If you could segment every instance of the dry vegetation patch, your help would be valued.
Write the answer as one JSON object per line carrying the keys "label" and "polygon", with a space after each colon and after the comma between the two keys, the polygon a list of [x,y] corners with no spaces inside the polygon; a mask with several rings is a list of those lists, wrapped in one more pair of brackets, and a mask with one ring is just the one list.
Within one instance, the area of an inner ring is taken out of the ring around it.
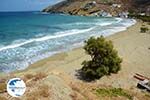
{"label": "dry vegetation patch", "polygon": [[72,99],[73,100],[150,100],[150,94],[146,92],[146,93],[139,92],[135,92],[130,90],[127,90],[119,88],[115,88],[111,86],[109,86],[91,83],[74,82],[72,82],[70,83],[70,87],[71,87],[73,91],[70,95],[70,96]]}
{"label": "dry vegetation patch", "polygon": [[85,98],[80,94],[74,91],[74,92],[71,93],[70,96],[72,99],[73,100],[85,100]]}
{"label": "dry vegetation patch", "polygon": [[27,74],[25,75],[24,76],[24,81],[26,81],[31,79],[35,76],[31,74]]}
{"label": "dry vegetation patch", "polygon": [[145,96],[150,99],[150,94],[146,93]]}
{"label": "dry vegetation patch", "polygon": [[39,87],[39,94],[43,97],[48,97],[50,94],[50,87],[47,85],[43,85]]}
{"label": "dry vegetation patch", "polygon": [[48,76],[47,75],[47,74],[40,72],[38,73],[34,74],[36,75],[30,74],[23,75],[25,76],[23,78],[25,82],[29,81],[30,80],[37,81],[42,79]]}
{"label": "dry vegetation patch", "polygon": [[74,82],[70,83],[70,86],[74,92],[70,94],[72,95],[69,96],[71,96],[73,100],[98,100],[98,98],[92,91],[93,87],[95,87],[94,83],[92,87],[90,84],[81,83],[77,82],[79,83],[76,82],[72,83]]}
{"label": "dry vegetation patch", "polygon": [[0,100],[7,100],[5,97],[1,96],[0,95]]}
{"label": "dry vegetation patch", "polygon": [[45,84],[44,85],[40,85],[35,89],[34,89],[26,95],[27,100],[37,100],[41,98],[41,99],[44,98],[50,98],[51,92],[51,87]]}
{"label": "dry vegetation patch", "polygon": [[[6,92],[6,83],[0,83],[0,93],[2,93]],[[0,98],[0,100],[1,100],[1,99]]]}
{"label": "dry vegetation patch", "polygon": [[47,77],[47,74],[40,72],[41,73],[32,74],[28,74],[24,75],[23,80],[25,81],[26,85],[26,86],[31,88],[35,86],[35,84],[38,84],[36,83],[43,79]]}
{"label": "dry vegetation patch", "polygon": [[41,73],[36,73],[38,74],[34,75],[33,81],[37,81],[42,79],[48,76],[47,75],[47,74],[40,72]]}

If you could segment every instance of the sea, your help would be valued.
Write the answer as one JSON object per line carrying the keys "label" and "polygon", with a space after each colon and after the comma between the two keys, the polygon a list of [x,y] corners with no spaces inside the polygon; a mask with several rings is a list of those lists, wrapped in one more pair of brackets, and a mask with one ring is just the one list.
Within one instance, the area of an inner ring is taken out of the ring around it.
{"label": "sea", "polygon": [[112,17],[92,17],[78,16],[74,16],[59,14],[51,14],[39,12],[35,11],[37,12],[0,12],[0,72],[4,72],[7,73],[18,70],[22,70],[26,68],[31,64],[38,61],[51,56],[57,53],[64,52],[80,47],[84,45],[84,41],[93,36],[97,37],[102,35],[105,36],[105,37],[127,29],[127,27],[129,27],[135,24],[137,22],[133,19],[127,19]]}

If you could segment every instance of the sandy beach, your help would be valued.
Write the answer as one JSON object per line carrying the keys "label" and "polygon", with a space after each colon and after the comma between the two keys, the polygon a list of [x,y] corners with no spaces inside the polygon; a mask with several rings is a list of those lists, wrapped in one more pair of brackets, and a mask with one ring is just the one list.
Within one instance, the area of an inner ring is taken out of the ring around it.
{"label": "sandy beach", "polygon": [[[29,78],[25,76],[30,75],[36,75],[37,73],[44,74],[46,76],[41,80],[34,82],[26,81],[27,86],[27,91],[25,95],[22,97],[25,99],[27,98],[28,94],[34,91],[38,91],[37,87],[43,84],[45,84],[51,87],[51,97],[49,97],[49,99],[54,100],[70,100],[71,98],[71,93],[76,93],[77,97],[83,98],[83,97],[87,95],[93,95],[91,97],[96,99],[92,99],[88,96],[89,98],[88,100],[94,100],[98,99],[93,94],[89,93],[85,94],[73,87],[79,87],[86,91],[86,89],[91,87],[98,86],[109,86],[126,89],[137,93],[138,94],[134,96],[138,99],[135,100],[141,100],[139,95],[140,91],[140,90],[136,88],[136,87],[138,80],[132,77],[135,73],[139,73],[145,76],[150,77],[150,33],[140,33],[140,28],[142,24],[141,22],[137,22],[136,24],[130,27],[125,31],[123,31],[107,37],[107,40],[112,40],[116,49],[117,49],[120,56],[123,60],[122,67],[121,71],[117,74],[113,74],[109,76],[105,76],[100,79],[93,82],[86,82],[77,78],[77,71],[82,68],[82,67],[81,63],[85,60],[90,59],[90,57],[84,52],[83,48],[79,48],[66,52],[54,55],[54,56],[44,59],[35,63],[31,65],[26,69],[22,71],[20,71],[14,72],[8,75],[8,77],[13,77],[13,76],[17,77],[21,77],[25,79]],[[85,100],[83,99],[74,99],[77,100]],[[6,93],[4,95],[8,96]],[[150,27],[150,25],[147,26]],[[36,84],[36,86],[33,85]]]}

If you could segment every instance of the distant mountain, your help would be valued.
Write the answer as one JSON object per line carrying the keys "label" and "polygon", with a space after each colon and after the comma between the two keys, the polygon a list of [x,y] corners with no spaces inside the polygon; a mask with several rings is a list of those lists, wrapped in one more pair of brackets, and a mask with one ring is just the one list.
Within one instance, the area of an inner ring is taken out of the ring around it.
{"label": "distant mountain", "polygon": [[147,15],[150,15],[150,0],[65,0],[55,5],[51,6],[48,7],[43,10],[43,12],[58,13],[68,14],[73,15],[93,16],[124,16],[124,17],[129,13],[127,12],[144,13]]}

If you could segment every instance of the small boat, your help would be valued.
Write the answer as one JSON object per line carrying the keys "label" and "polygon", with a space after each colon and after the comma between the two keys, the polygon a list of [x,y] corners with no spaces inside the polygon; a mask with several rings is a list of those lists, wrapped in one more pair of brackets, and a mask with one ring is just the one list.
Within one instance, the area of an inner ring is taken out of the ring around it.
{"label": "small boat", "polygon": [[143,89],[144,89],[150,92],[150,78],[149,78],[137,73],[135,73],[134,78],[138,79],[139,81],[137,85],[138,88]]}
{"label": "small boat", "polygon": [[140,81],[138,82],[137,87],[141,89],[145,89],[150,92],[150,81],[146,79],[142,81]]}

